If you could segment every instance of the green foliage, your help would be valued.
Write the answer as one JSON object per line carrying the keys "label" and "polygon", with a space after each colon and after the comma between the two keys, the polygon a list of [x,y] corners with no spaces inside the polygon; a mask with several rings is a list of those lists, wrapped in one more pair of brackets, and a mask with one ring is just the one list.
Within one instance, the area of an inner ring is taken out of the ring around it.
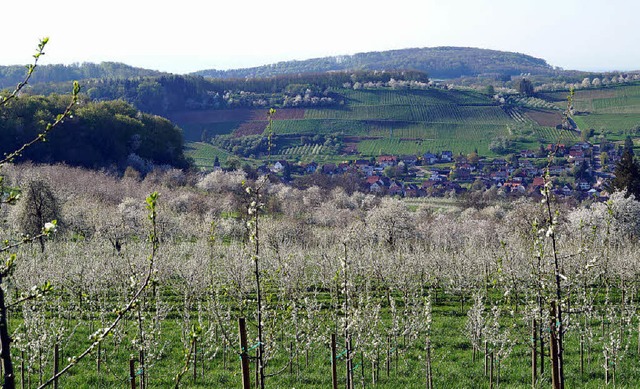
{"label": "green foliage", "polygon": [[493,139],[489,145],[489,149],[494,153],[503,155],[508,154],[514,151],[515,144],[512,140],[507,137],[498,137]]}
{"label": "green foliage", "polygon": [[523,78],[519,81],[518,85],[518,89],[519,93],[525,96],[533,96],[534,92],[534,90],[533,85],[531,81],[525,78]]}
{"label": "green foliage", "polygon": [[283,74],[313,73],[343,71],[352,71],[356,69],[377,70],[381,71],[393,69],[414,69],[428,73],[431,77],[440,78],[457,78],[463,76],[474,76],[485,74],[506,78],[524,73],[553,74],[555,70],[543,60],[522,54],[490,50],[456,47],[438,47],[436,48],[418,48],[376,52],[361,53],[347,56],[329,57],[297,61],[282,62],[275,66],[268,65],[245,69],[237,69],[224,71],[210,70],[204,70],[196,73],[205,76],[223,78],[268,77]]}
{"label": "green foliage", "polygon": [[[95,103],[84,103],[75,110],[75,114],[60,123],[60,129],[47,136],[46,142],[35,144],[23,153],[24,158],[35,162],[46,163],[64,162],[73,165],[96,168],[117,166],[122,170],[133,163],[138,163],[134,167],[144,173],[151,164],[160,165],[164,164],[182,168],[188,165],[183,153],[183,141],[181,132],[174,124],[163,118],[146,114],[140,114],[131,105],[121,101]],[[47,97],[39,96],[26,96],[12,101],[6,105],[5,113],[0,119],[0,152],[7,153],[20,147],[26,140],[36,137],[46,123],[57,120],[56,112],[62,112],[70,100],[67,96],[52,95]]]}
{"label": "green foliage", "polygon": [[196,142],[190,142],[185,145],[185,153],[186,157],[192,159],[194,164],[199,167],[211,169],[214,167],[216,159],[217,160],[224,163],[232,154],[226,151],[216,147],[208,143]]}
{"label": "green foliage", "polygon": [[636,199],[640,199],[640,165],[634,158],[632,149],[626,148],[620,160],[616,165],[615,172],[615,178],[612,179],[611,186],[613,189],[627,192],[627,196],[634,195]]}
{"label": "green foliage", "polygon": [[[39,65],[38,70],[34,75],[32,79],[32,84],[55,83],[67,82],[74,80],[82,80],[104,78],[129,78],[149,76],[161,74],[158,71],[135,68],[124,64],[112,62],[103,62],[99,64],[89,63],[66,65],[57,64],[45,65]],[[24,77],[24,67],[19,65],[12,66],[0,66],[0,89],[16,86]],[[49,38],[45,38],[45,45]]]}

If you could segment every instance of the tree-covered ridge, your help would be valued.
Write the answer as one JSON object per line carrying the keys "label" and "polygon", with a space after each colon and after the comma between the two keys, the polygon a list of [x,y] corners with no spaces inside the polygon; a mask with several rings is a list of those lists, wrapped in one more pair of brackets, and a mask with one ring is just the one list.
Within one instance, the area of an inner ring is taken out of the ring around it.
{"label": "tree-covered ridge", "polygon": [[[93,168],[114,168],[120,170],[130,166],[142,173],[146,173],[155,165],[169,165],[182,168],[189,166],[183,154],[183,139],[181,130],[168,120],[158,116],[141,113],[125,101],[107,101],[98,103],[86,102],[79,104],[72,117],[66,120],[54,131],[47,135],[46,141],[34,145],[24,152],[23,158],[37,163],[52,163],[63,162],[71,165]],[[24,96],[8,103],[0,118],[0,153],[7,153],[17,149],[23,144],[37,135],[47,123],[52,121],[68,102],[69,96],[51,95],[47,97],[39,96]]]}
{"label": "tree-covered ridge", "polygon": [[[299,106],[332,106],[339,105],[344,101],[330,89],[341,88],[346,84],[387,83],[393,80],[426,84],[429,80],[426,73],[415,71],[355,71],[347,72],[314,73],[276,76],[258,79],[212,79],[199,76],[166,75],[130,78],[99,78],[82,81],[84,93],[93,101],[125,100],[144,112],[165,116],[173,112],[189,110]],[[69,82],[32,85],[29,93],[47,95],[53,93],[63,94],[69,90]]]}
{"label": "tree-covered ridge", "polygon": [[[164,73],[157,71],[134,67],[122,63],[110,62],[103,62],[99,64],[91,63],[87,63],[67,65],[60,64],[40,65],[30,81],[32,85],[44,83],[52,83],[67,82],[75,80],[96,79],[108,78],[119,79],[152,76],[156,76]],[[0,89],[13,87],[19,83],[24,78],[25,68],[21,65],[13,65],[9,66],[0,66]]]}
{"label": "tree-covered ridge", "polygon": [[285,61],[274,64],[242,69],[222,70],[204,70],[194,73],[199,75],[216,78],[270,77],[275,75],[317,72],[361,70],[388,70],[411,69],[428,73],[431,77],[446,79],[457,78],[465,76],[491,75],[498,78],[508,78],[525,73],[552,75],[558,72],[544,60],[523,54],[502,51],[460,47],[438,47],[434,48],[415,48],[377,52],[357,53],[359,54],[318,58],[299,61]]}

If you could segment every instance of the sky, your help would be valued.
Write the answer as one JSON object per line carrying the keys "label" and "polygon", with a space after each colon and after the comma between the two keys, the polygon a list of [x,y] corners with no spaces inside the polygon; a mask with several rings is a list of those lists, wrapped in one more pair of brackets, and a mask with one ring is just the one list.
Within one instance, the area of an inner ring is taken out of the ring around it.
{"label": "sky", "polygon": [[545,59],[551,65],[569,69],[593,71],[618,70],[640,70],[639,27],[640,1],[634,0],[350,0],[273,0],[181,1],[115,0],[96,2],[85,0],[32,0],[28,2],[6,1],[1,6],[0,65],[29,64],[41,37],[50,37],[42,64],[64,64],[107,61],[120,62],[133,66],[181,74],[207,69],[225,69],[256,66],[284,61],[416,47],[459,46],[518,52]]}

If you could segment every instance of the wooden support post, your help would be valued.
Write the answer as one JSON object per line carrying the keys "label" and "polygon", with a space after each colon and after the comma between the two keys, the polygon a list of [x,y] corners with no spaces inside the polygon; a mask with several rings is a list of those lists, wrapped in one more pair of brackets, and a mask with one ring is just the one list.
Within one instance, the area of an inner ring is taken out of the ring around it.
{"label": "wooden support post", "polygon": [[390,334],[387,338],[387,350],[386,369],[386,373],[388,379],[390,375],[391,353],[391,338]]}
{"label": "wooden support post", "polygon": [[332,388],[334,389],[338,389],[337,374],[337,362],[336,357],[337,359],[336,346],[336,334],[331,334],[331,357],[332,379]]}
{"label": "wooden support post", "polygon": [[245,318],[239,318],[238,320],[240,341],[241,349],[241,359],[242,377],[243,389],[251,389],[250,380],[250,372],[249,359],[247,345],[246,323]]}
{"label": "wooden support post", "polygon": [[426,384],[427,389],[433,389],[432,363],[431,356],[431,343],[430,339],[427,339],[426,349],[427,375],[427,386]]}
{"label": "wooden support post", "polygon": [[537,376],[537,324],[536,319],[532,319],[532,324],[531,335],[532,339],[531,352],[531,364],[532,384],[532,388],[536,388]]}
{"label": "wooden support post", "polygon": [[197,339],[194,339],[194,346],[193,365],[193,381],[195,385],[197,378],[198,356],[197,358],[198,352],[197,343]]}
{"label": "wooden support post", "polygon": [[21,351],[21,389],[24,389],[25,387],[25,361],[25,356],[24,351]]}
{"label": "wooden support post", "polygon": [[489,355],[489,363],[490,365],[489,370],[490,386],[489,384],[490,389],[493,389],[494,387],[494,357],[493,350]]}
{"label": "wooden support post", "polygon": [[[59,346],[57,342],[54,346],[54,376],[58,376],[57,375],[59,371]],[[58,378],[55,378],[53,384],[54,389],[58,389]]]}
{"label": "wooden support post", "polygon": [[140,389],[146,389],[147,385],[146,378],[145,363],[144,350],[141,349],[139,352],[139,363],[141,372],[140,375]]}
{"label": "wooden support post", "polygon": [[551,310],[552,314],[550,320],[550,353],[552,373],[552,387],[555,389],[562,389],[562,381],[560,373],[560,364],[559,357],[558,340],[558,336],[556,322],[556,306],[555,302],[552,302],[552,308]]}
{"label": "wooden support post", "polygon": [[131,389],[136,389],[135,367],[135,359],[131,358],[129,362],[129,371],[130,385]]}

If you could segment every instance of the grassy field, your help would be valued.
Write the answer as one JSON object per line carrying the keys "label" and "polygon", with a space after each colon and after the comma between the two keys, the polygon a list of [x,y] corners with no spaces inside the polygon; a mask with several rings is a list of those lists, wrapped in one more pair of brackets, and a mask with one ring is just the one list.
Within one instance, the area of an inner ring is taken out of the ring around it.
{"label": "grassy field", "polygon": [[[431,361],[434,387],[490,388],[489,378],[485,373],[485,359],[481,349],[474,359],[472,347],[465,333],[465,326],[469,304],[462,306],[458,297],[440,292],[433,304],[433,318],[431,335]],[[426,384],[426,356],[424,339],[408,339],[402,336],[383,338],[377,346],[354,350],[353,361],[354,380],[358,386],[382,388],[424,388]],[[331,364],[330,333],[322,333],[316,341],[303,345],[285,336],[278,339],[282,344],[278,357],[270,361],[267,370],[266,388],[325,388],[331,386]],[[60,387],[87,388],[130,388],[129,359],[138,357],[136,348],[123,338],[136,332],[137,321],[131,320],[103,343],[100,350],[100,371],[97,364],[98,356],[97,350],[60,379]],[[216,330],[196,344],[196,363],[192,360],[181,381],[181,387],[196,388],[227,387],[241,387],[242,380],[238,350],[226,345],[222,333]],[[163,320],[159,336],[156,340],[158,349],[154,357],[147,356],[147,367],[144,371],[147,386],[154,388],[174,388],[176,374],[184,367],[184,330],[192,324],[199,324],[205,329],[213,329],[217,324],[197,318],[198,312],[192,312],[193,321],[187,322],[174,316]],[[505,312],[501,324],[513,340],[512,351],[495,365],[495,374],[501,388],[520,388],[531,387],[530,353],[528,328]],[[578,334],[570,333],[565,339],[565,371],[566,387],[599,388],[604,387],[604,371],[601,345],[593,343],[585,353],[584,374],[580,373],[580,344]],[[53,355],[42,355],[30,364],[17,358],[17,387],[21,385],[23,375],[26,387],[35,387],[40,381],[40,370],[45,379],[51,376]],[[640,373],[635,348],[631,347],[617,367],[617,388],[632,388],[640,379]],[[81,352],[91,332],[86,322],[66,321],[76,328],[71,338],[62,346],[60,354],[61,364],[72,356]],[[343,342],[338,334],[337,367],[339,386],[343,386],[346,373]],[[535,387],[550,387],[550,364],[546,360],[546,370]],[[134,369],[138,387],[143,373],[136,360]],[[596,320],[591,324],[596,334],[600,329],[601,323]],[[255,383],[254,371],[255,363],[251,360],[251,382]],[[250,325],[248,339],[255,339],[255,330]],[[102,324],[94,320],[92,327],[97,328]],[[390,321],[386,308],[382,313]]]}
{"label": "grassy field", "polygon": [[[622,132],[632,130],[640,125],[640,85],[636,84],[620,85],[597,89],[576,90],[573,100],[575,109],[581,113],[573,118],[580,128],[593,129],[599,132],[604,131]],[[552,99],[564,100],[556,102],[558,107],[566,106],[566,92],[557,92],[547,95]]]}
{"label": "grassy field", "polygon": [[451,150],[456,154],[460,152],[467,154],[477,149],[480,155],[495,155],[489,149],[489,142],[482,142],[478,139],[491,139],[497,136],[507,136],[507,128],[500,125],[478,124],[474,125],[454,124],[431,124],[421,127],[415,126],[407,128],[393,129],[387,129],[379,128],[372,132],[380,137],[361,140],[358,145],[358,151],[364,155],[375,156],[386,154],[400,155],[405,154],[422,154],[426,152],[438,152],[444,150]]}
{"label": "grassy field", "polygon": [[215,147],[208,143],[198,142],[188,142],[185,146],[185,156],[192,158],[198,167],[208,169],[213,168],[215,158],[218,157],[220,163],[223,164],[232,154]]}

